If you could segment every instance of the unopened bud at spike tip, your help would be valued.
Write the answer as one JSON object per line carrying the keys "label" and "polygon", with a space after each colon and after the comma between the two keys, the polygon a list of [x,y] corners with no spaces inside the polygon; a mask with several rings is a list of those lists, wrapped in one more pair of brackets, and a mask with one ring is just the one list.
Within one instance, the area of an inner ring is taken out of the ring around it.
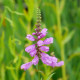
{"label": "unopened bud at spike tip", "polygon": [[37,22],[36,27],[40,27],[41,26],[40,22],[41,24],[41,13],[39,8],[37,8]]}

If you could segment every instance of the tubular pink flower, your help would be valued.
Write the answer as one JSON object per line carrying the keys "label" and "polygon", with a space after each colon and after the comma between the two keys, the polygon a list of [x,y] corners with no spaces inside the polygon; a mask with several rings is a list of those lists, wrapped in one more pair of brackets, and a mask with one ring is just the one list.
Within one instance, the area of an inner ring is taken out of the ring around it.
{"label": "tubular pink flower", "polygon": [[37,37],[39,38],[37,39],[40,39],[46,36],[47,32],[47,29],[45,27],[43,30],[42,28],[41,35]]}
{"label": "tubular pink flower", "polygon": [[44,42],[41,40],[40,39],[37,43],[38,46],[40,46],[44,45]]}
{"label": "tubular pink flower", "polygon": [[63,65],[64,65],[64,61],[61,61],[57,63],[57,67],[59,67]]}
{"label": "tubular pink flower", "polygon": [[48,38],[43,41],[44,43],[45,44],[49,44],[53,43],[53,38],[51,37],[49,38]]}
{"label": "tubular pink flower", "polygon": [[33,32],[32,35],[33,35],[37,34]]}
{"label": "tubular pink flower", "polygon": [[36,63],[37,65],[39,60],[38,56],[34,56],[36,57],[32,60],[32,64],[36,65]]}
{"label": "tubular pink flower", "polygon": [[52,64],[49,66],[55,67],[59,67],[65,64],[64,63],[63,61],[58,62],[52,61]]}
{"label": "tubular pink flower", "polygon": [[44,64],[50,65],[52,63],[51,59],[49,55],[44,53],[41,53],[41,59]]}
{"label": "tubular pink flower", "polygon": [[53,67],[59,67],[65,64],[64,63],[63,61],[57,62],[57,58],[56,57],[52,57],[45,53],[41,53],[41,59],[43,63]]}
{"label": "tubular pink flower", "polygon": [[54,67],[59,67],[63,65],[64,65],[64,61],[59,61],[61,62],[52,62],[51,66]]}
{"label": "tubular pink flower", "polygon": [[44,34],[48,33],[47,32],[47,29],[45,28],[43,29],[42,29],[41,33]]}
{"label": "tubular pink flower", "polygon": [[32,57],[36,55],[37,51],[35,48],[34,50],[30,52],[30,54]]}
{"label": "tubular pink flower", "polygon": [[32,61],[22,65],[21,68],[22,69],[26,70],[30,68],[32,64],[33,65],[34,63],[34,65],[38,64],[39,59],[38,56],[35,56],[33,60]]}
{"label": "tubular pink flower", "polygon": [[31,35],[29,34],[25,37],[28,39],[32,41],[35,41],[35,38]]}
{"label": "tubular pink flower", "polygon": [[52,61],[52,64],[49,66],[55,67],[59,67],[65,64],[64,63],[63,61],[57,62],[53,61],[55,62]]}
{"label": "tubular pink flower", "polygon": [[50,64],[50,66],[55,67],[57,66],[57,62],[52,62],[52,64]]}
{"label": "tubular pink flower", "polygon": [[21,69],[22,69],[26,70],[30,68],[32,64],[32,62],[28,62],[30,63],[23,64],[21,67]]}
{"label": "tubular pink flower", "polygon": [[41,50],[47,52],[49,51],[49,47],[45,46],[41,46],[40,49]]}
{"label": "tubular pink flower", "polygon": [[57,62],[57,58],[56,57],[52,57],[51,55],[52,61],[53,62]]}
{"label": "tubular pink flower", "polygon": [[43,63],[48,65],[51,66],[52,62],[57,62],[57,58],[56,57],[52,57],[45,53],[41,53],[41,59]]}
{"label": "tubular pink flower", "polygon": [[35,48],[35,44],[31,45],[27,47],[26,47],[25,51],[29,53],[30,52],[34,50]]}

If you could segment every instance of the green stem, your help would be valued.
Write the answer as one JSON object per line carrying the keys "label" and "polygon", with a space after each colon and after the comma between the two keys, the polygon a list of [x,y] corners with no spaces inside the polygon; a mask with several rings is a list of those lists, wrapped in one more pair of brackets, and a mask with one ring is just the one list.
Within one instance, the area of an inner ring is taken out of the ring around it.
{"label": "green stem", "polygon": [[[56,0],[56,10],[57,16],[58,28],[60,37],[61,37],[62,32],[61,31],[61,26],[60,17],[59,4],[59,0]],[[60,39],[61,39],[62,38],[60,38]]]}
{"label": "green stem", "polygon": [[66,78],[66,74],[65,63],[64,50],[64,46],[61,42],[61,59],[64,61],[64,65],[62,67],[62,72],[63,80],[68,80]]}
{"label": "green stem", "polygon": [[[26,27],[27,34],[30,34],[31,32],[31,21],[29,21],[28,24],[27,29]],[[29,44],[31,44],[33,43],[29,40],[28,39]]]}
{"label": "green stem", "polygon": [[40,80],[40,76],[39,67],[39,62],[38,64],[38,80]]}
{"label": "green stem", "polygon": [[[59,0],[56,0],[56,7],[57,19],[58,25],[58,29],[59,33],[58,31],[59,39],[59,41],[58,39],[61,49],[61,59],[64,61],[65,61],[65,60],[64,55],[64,46],[62,42],[62,33],[61,26],[60,17],[60,13],[59,9],[60,11],[59,6]],[[65,62],[64,63],[64,65],[62,67],[62,72],[63,80],[67,80],[66,77]]]}

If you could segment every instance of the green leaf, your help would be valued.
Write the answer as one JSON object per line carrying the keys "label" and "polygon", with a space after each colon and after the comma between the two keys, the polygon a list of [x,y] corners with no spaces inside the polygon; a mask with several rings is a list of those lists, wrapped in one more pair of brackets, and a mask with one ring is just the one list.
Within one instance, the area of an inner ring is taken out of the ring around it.
{"label": "green leaf", "polygon": [[61,0],[60,7],[60,14],[61,14],[65,4],[65,0]]}
{"label": "green leaf", "polygon": [[25,76],[26,74],[27,73],[23,72],[21,77],[20,80],[25,80]]}
{"label": "green leaf", "polygon": [[5,36],[4,32],[3,30],[2,35],[0,39],[0,64],[3,59],[4,57],[4,47],[5,49],[4,42],[4,34]]}
{"label": "green leaf", "polygon": [[[6,11],[5,9],[3,14],[0,14],[1,18],[0,23],[0,27],[2,27],[2,23],[3,23]],[[1,15],[2,15],[2,16],[1,17]]]}
{"label": "green leaf", "polygon": [[42,77],[41,80],[43,80]]}
{"label": "green leaf", "polygon": [[45,2],[44,5],[47,6],[52,7],[53,10],[56,14],[56,6],[55,5],[51,3]]}
{"label": "green leaf", "polygon": [[11,53],[15,58],[16,56],[15,48],[15,44],[14,37],[12,41],[11,37],[9,37],[9,44],[8,45]]}
{"label": "green leaf", "polygon": [[0,73],[1,79],[0,80],[5,80],[5,66],[6,65],[2,64]]}
{"label": "green leaf", "polygon": [[51,80],[49,79],[56,73],[53,73],[50,75],[49,76],[47,79],[47,80]]}
{"label": "green leaf", "polygon": [[10,12],[17,15],[24,15],[24,14],[16,11],[12,11],[8,6],[5,6],[5,10],[6,9]]}
{"label": "green leaf", "polygon": [[68,58],[67,62],[71,61],[74,57],[79,56],[80,56],[80,51],[79,53],[75,53],[71,54],[72,55]]}
{"label": "green leaf", "polygon": [[4,18],[9,22],[12,27],[13,27],[13,21],[10,19],[6,17]]}
{"label": "green leaf", "polygon": [[74,30],[70,32],[67,37],[63,40],[63,44],[65,44],[70,41],[73,36],[75,32]]}
{"label": "green leaf", "polygon": [[26,5],[27,5],[29,10],[28,13],[26,12],[28,14],[25,14],[26,17],[29,22],[30,22],[33,16],[34,6],[35,5],[34,0],[24,0]]}

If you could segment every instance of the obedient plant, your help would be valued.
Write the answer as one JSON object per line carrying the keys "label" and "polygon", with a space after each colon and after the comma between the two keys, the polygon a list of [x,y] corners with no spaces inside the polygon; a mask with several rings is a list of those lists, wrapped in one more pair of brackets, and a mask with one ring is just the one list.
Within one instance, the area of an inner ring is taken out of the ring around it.
{"label": "obedient plant", "polygon": [[[34,58],[32,61],[22,65],[21,68],[22,69],[26,70],[32,66],[30,65],[37,65],[39,61],[40,58],[41,60],[44,64],[45,64],[49,66],[56,67],[62,66],[64,63],[63,61],[58,62],[56,57],[54,56],[50,56],[44,52],[48,52],[49,51],[49,47],[43,45],[47,45],[53,43],[53,37],[48,38],[43,41],[41,39],[46,36],[47,32],[47,29],[46,28],[42,29],[40,28],[41,24],[40,25],[41,20],[41,16],[40,11],[38,8],[37,14],[38,18],[37,16],[37,24],[36,25],[37,29],[36,27],[34,34],[33,32],[31,36],[29,33],[26,37],[28,39],[32,41],[35,41],[36,43],[25,48],[25,51],[30,54],[31,57],[35,57]],[[36,37],[37,38],[34,37],[35,35]]]}

